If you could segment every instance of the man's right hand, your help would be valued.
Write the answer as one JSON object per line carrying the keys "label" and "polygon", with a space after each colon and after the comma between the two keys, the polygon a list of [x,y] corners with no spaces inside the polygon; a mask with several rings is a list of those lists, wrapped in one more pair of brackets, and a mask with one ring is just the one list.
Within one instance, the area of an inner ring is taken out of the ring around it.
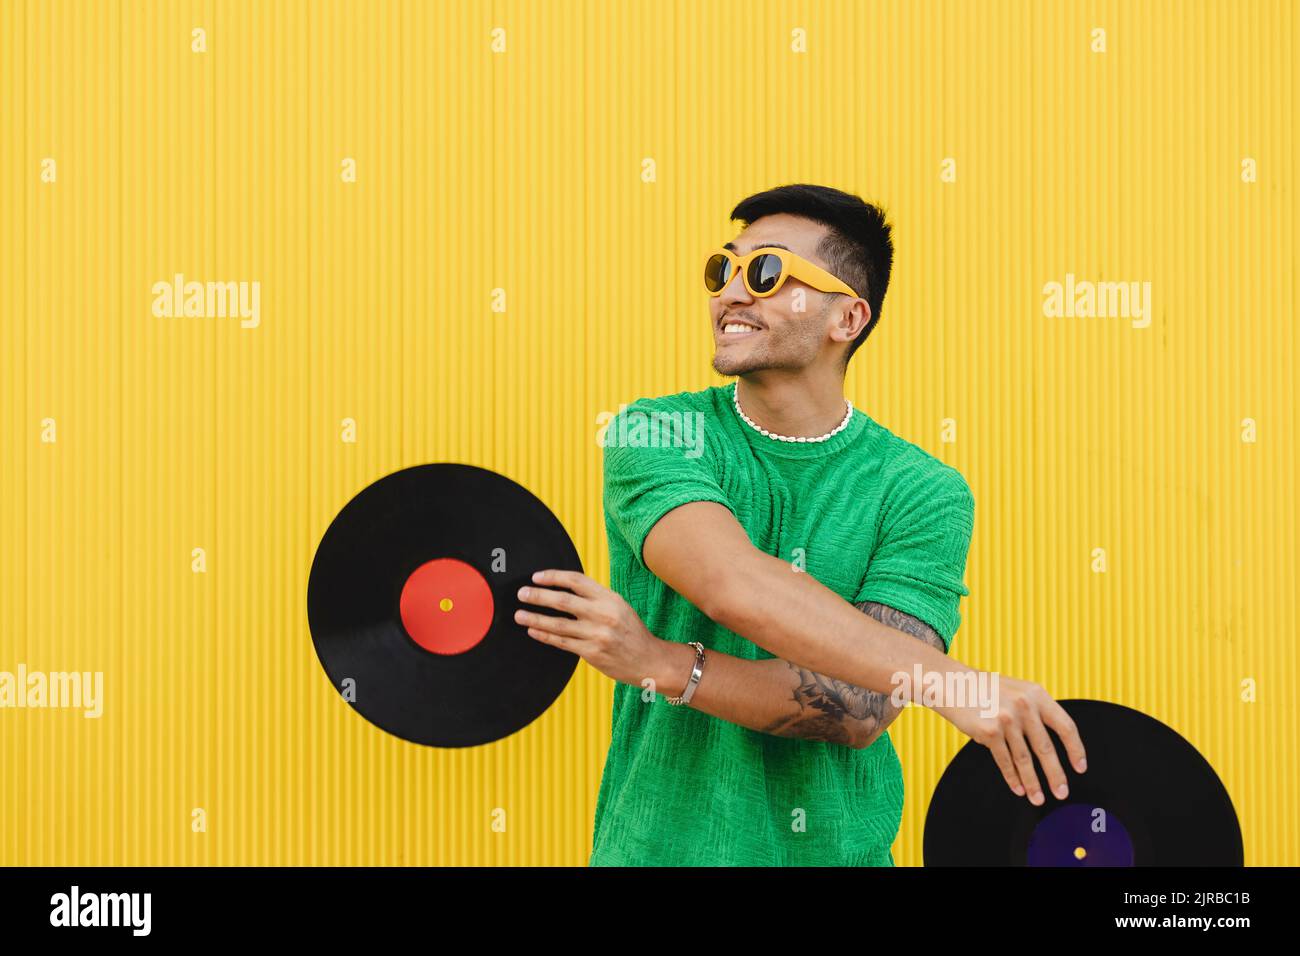
{"label": "man's right hand", "polygon": [[1047,728],[1055,730],[1062,740],[1072,766],[1079,774],[1086,771],[1085,750],[1074,722],[1064,708],[1039,684],[993,674],[998,687],[998,712],[988,716],[987,708],[979,704],[960,707],[932,706],[934,710],[975,741],[989,748],[1009,787],[1020,797],[1027,793],[1031,803],[1041,806],[1045,801],[1034,766],[1034,756],[1038,760],[1054,794],[1062,800],[1068,795],[1067,780]]}

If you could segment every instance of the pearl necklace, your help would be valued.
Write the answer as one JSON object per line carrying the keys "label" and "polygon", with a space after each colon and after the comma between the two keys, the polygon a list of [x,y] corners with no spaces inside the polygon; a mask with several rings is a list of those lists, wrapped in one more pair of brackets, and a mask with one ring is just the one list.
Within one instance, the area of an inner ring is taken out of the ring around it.
{"label": "pearl necklace", "polygon": [[763,428],[748,417],[741,408],[738,398],[738,387],[733,387],[733,403],[738,414],[750,427],[764,436],[772,439],[786,442],[807,443],[818,443],[826,441],[843,431],[851,421],[853,410],[851,400],[846,399],[847,407],[845,417],[838,426],[824,435],[815,437],[778,435]]}

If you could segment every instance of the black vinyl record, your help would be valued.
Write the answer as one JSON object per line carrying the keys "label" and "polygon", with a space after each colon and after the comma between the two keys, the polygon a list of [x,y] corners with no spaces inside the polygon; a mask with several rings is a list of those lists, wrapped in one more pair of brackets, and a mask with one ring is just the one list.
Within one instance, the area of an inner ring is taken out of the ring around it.
{"label": "black vinyl record", "polygon": [[1011,791],[987,748],[971,740],[955,757],[936,786],[924,827],[923,857],[926,866],[1242,866],[1244,857],[1240,826],[1230,798],[1213,768],[1189,742],[1157,719],[1121,705],[1093,700],[1064,700],[1059,702],[1074,720],[1087,753],[1087,770],[1076,774],[1058,737],[1049,729],[1070,789],[1065,801],[1052,796],[1037,760],[1034,766],[1047,801],[1039,808]]}
{"label": "black vinyl record", "polygon": [[412,467],[387,475],[362,490],[336,516],[319,543],[309,576],[307,603],[309,625],[317,655],[333,686],[355,710],[381,729],[412,742],[441,747],[461,747],[489,743],[514,733],[542,714],[567,686],[579,657],[534,639],[514,619],[518,591],[537,570],[549,568],[583,571],[579,556],[563,526],[542,502],[518,484],[494,472],[465,464],[437,463]]}

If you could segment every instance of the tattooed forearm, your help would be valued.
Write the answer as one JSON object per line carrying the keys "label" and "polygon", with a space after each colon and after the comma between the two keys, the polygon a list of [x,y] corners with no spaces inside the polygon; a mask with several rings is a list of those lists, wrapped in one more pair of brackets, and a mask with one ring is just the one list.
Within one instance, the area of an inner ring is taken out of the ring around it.
{"label": "tattooed forearm", "polygon": [[798,677],[791,694],[792,710],[767,728],[766,733],[842,744],[852,746],[883,720],[889,704],[888,697],[788,662],[783,662]]}
{"label": "tattooed forearm", "polygon": [[[868,690],[783,661],[797,677],[791,696],[792,710],[767,728],[766,733],[836,743],[862,748],[872,744],[901,711],[890,702],[889,694]],[[864,602],[857,605],[860,610],[886,625],[924,641],[940,650],[945,650],[942,639],[932,628],[917,618],[877,602]]]}

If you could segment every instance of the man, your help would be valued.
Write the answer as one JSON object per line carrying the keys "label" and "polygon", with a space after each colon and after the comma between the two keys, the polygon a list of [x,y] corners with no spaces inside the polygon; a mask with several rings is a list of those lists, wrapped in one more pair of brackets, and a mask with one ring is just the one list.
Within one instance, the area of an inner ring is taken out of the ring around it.
{"label": "man", "polygon": [[1043,804],[1034,753],[1055,796],[1065,797],[1066,779],[1046,728],[1056,729],[1077,772],[1085,770],[1083,747],[1069,715],[1038,685],[1001,676],[995,708],[971,699],[922,700],[919,686],[891,699],[902,675],[976,676],[978,672],[946,656],[959,623],[964,569],[973,526],[973,496],[960,473],[853,408],[842,393],[847,364],[879,320],[893,255],[890,230],[880,209],[841,191],[814,185],[788,185],[749,197],[731,215],[746,227],[705,265],[717,373],[738,378],[734,384],[640,401],[625,409],[605,430],[604,491],[612,589],[574,572],[541,571],[519,599],[572,617],[522,610],[515,617],[533,637],[573,651],[616,681],[611,744],[598,796],[591,865],[890,865],[904,799],[901,766],[886,730],[905,700],[924,703],[990,749],[1012,791]]}

